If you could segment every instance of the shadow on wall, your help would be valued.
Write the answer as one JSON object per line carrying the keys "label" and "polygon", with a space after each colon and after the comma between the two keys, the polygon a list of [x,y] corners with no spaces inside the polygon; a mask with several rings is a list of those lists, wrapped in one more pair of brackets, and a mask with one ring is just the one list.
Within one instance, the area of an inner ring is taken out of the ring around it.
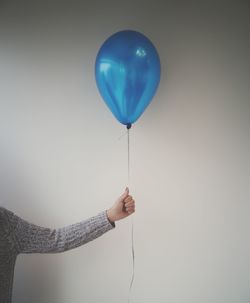
{"label": "shadow on wall", "polygon": [[[15,271],[13,293],[13,303],[23,303],[32,302],[41,303],[48,302],[48,294],[49,292],[51,298],[49,302],[60,302],[59,294],[60,269],[57,262],[58,257],[50,255],[46,255],[42,258],[37,255],[39,254],[24,254],[18,256]],[[45,217],[45,213],[41,214],[41,210],[37,208],[39,198],[34,184],[31,183],[30,178],[26,178],[26,172],[18,156],[18,151],[14,155],[15,151],[14,149],[8,150],[7,146],[4,146],[2,141],[0,148],[0,206],[8,209],[24,219],[36,224],[36,217],[40,220],[41,216]],[[51,276],[51,266],[53,269],[53,273]],[[24,208],[29,204],[29,209]],[[46,221],[45,218],[41,221]],[[27,219],[29,216],[31,219]]]}

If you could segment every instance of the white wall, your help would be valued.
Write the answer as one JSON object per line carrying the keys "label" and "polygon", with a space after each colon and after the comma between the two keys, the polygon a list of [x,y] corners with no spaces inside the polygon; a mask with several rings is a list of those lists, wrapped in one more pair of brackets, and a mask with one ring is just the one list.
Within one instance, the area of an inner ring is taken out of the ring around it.
{"label": "white wall", "polygon": [[[115,31],[129,28],[141,31],[151,39],[158,49],[162,64],[162,79],[157,95],[142,117],[131,129],[131,192],[137,201],[137,211],[134,217],[135,235],[136,274],[131,302],[184,303],[250,303],[250,246],[249,242],[250,218],[250,149],[249,50],[249,6],[246,0],[234,5],[227,1],[212,5],[208,2],[140,1],[49,1],[26,1],[2,2],[0,15],[0,96],[1,188],[2,204],[26,219],[44,226],[59,227],[88,217],[110,206],[126,186],[126,136],[118,139],[126,130],[113,117],[101,100],[94,81],[94,65],[96,53],[104,40]],[[22,255],[17,258],[14,286],[14,302],[29,303],[127,302],[128,289],[131,275],[131,254],[130,219],[117,223],[117,228],[95,241],[73,251],[56,255]]]}

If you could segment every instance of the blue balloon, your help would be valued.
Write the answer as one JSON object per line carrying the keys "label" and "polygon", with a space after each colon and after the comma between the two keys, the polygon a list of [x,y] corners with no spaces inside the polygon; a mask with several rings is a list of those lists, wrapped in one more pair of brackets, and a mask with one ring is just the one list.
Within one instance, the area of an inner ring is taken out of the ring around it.
{"label": "blue balloon", "polygon": [[95,76],[97,85],[101,95],[109,108],[118,121],[129,128],[142,114],[151,101],[157,89],[160,79],[161,68],[160,67],[160,60],[156,49],[150,40],[142,34],[138,32],[130,30],[125,30],[116,33],[107,39],[101,47],[97,55],[95,65]]}

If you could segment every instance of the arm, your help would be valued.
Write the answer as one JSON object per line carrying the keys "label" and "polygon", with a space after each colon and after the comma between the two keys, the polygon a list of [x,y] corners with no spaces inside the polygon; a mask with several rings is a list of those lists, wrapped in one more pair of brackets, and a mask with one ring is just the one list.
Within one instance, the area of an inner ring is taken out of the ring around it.
{"label": "arm", "polygon": [[26,221],[9,211],[7,211],[8,220],[14,242],[16,247],[17,253],[57,253],[66,251],[75,248],[95,239],[99,237],[106,232],[115,227],[114,223],[112,224],[108,219],[106,211],[101,211],[98,215],[74,224],[64,227],[56,229],[41,227]]}
{"label": "arm", "polygon": [[113,206],[109,209],[101,212],[95,216],[77,223],[64,227],[56,229],[41,227],[28,222],[17,216],[12,212],[6,210],[6,214],[8,222],[9,229],[13,239],[14,244],[18,253],[54,253],[63,252],[80,246],[99,237],[115,227],[115,221],[125,218],[134,212],[134,201],[127,188],[123,194],[119,197]]}

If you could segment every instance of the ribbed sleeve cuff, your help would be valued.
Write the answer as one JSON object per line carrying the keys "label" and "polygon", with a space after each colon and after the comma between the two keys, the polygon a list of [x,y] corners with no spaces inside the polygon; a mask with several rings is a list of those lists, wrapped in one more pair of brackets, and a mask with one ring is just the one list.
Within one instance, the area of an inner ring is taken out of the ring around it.
{"label": "ribbed sleeve cuff", "polygon": [[111,229],[115,228],[115,222],[110,222],[107,216],[107,211],[105,210],[103,211],[101,211],[98,215],[98,220],[100,224],[101,222],[102,227],[105,229],[107,229],[107,231]]}

